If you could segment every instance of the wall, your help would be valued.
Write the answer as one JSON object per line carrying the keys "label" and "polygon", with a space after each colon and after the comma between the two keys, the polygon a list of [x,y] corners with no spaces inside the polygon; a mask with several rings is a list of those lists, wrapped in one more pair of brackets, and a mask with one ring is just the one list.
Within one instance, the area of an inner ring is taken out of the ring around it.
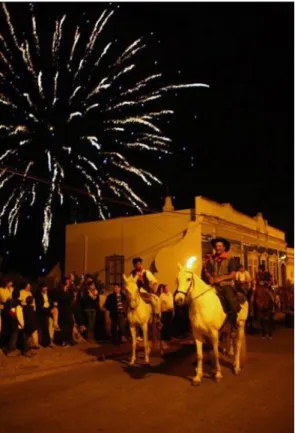
{"label": "wall", "polygon": [[[273,254],[265,256],[266,263],[275,270],[281,280],[278,263],[279,255],[278,251],[282,253],[286,252],[285,233],[268,225],[267,221],[259,214],[253,218],[236,211],[230,204],[220,204],[201,197],[195,197],[195,222],[191,221],[191,210],[173,211],[141,216],[120,218],[109,220],[86,223],[67,226],[66,233],[66,274],[74,270],[79,273],[100,271],[100,278],[105,281],[105,257],[113,255],[123,255],[125,259],[125,273],[129,273],[132,268],[132,257],[141,256],[147,268],[155,264],[159,282],[168,284],[172,290],[175,286],[175,281],[177,274],[177,262],[184,264],[189,257],[193,255],[199,257],[197,272],[200,273],[202,253],[202,235],[213,237],[220,236],[225,237],[232,241],[232,255],[240,257],[242,263],[249,258],[251,264],[253,275],[257,269],[260,258],[266,249]],[[287,262],[287,279],[294,271],[294,250],[288,249],[293,251],[293,259]]]}
{"label": "wall", "polygon": [[205,221],[210,221],[216,226],[218,226],[218,236],[228,236],[227,231],[240,233],[240,236],[244,236],[249,243],[255,240],[255,244],[266,246],[269,248],[278,249],[282,251],[286,250],[285,233],[269,225],[267,221],[263,217],[261,213],[259,213],[254,217],[248,216],[237,211],[229,204],[220,204],[200,196],[195,198],[195,208],[197,214],[201,214],[205,216]]}
{"label": "wall", "polygon": [[286,267],[287,279],[290,280],[294,285],[294,249],[292,248],[287,248],[287,254]]}
{"label": "wall", "polygon": [[191,256],[197,257],[196,269],[195,270],[199,276],[201,272],[202,262],[201,239],[202,239],[201,232],[201,226],[202,218],[197,218],[195,222],[191,222],[189,223],[184,237],[175,244],[160,249],[156,256],[156,266],[159,271],[157,277],[159,282],[167,284],[171,291],[176,290],[176,280],[178,272],[178,263],[184,265]]}
{"label": "wall", "polygon": [[144,260],[146,267],[150,267],[158,251],[163,247],[177,243],[183,236],[191,217],[191,210],[184,210],[180,212],[166,212],[142,216],[130,217],[72,225],[67,226],[66,231],[66,274],[74,270],[79,273],[101,271],[100,277],[105,281],[105,275],[104,271],[105,263],[105,257],[116,254],[125,256],[125,272],[130,273],[132,266],[132,258],[136,256],[141,256]]}

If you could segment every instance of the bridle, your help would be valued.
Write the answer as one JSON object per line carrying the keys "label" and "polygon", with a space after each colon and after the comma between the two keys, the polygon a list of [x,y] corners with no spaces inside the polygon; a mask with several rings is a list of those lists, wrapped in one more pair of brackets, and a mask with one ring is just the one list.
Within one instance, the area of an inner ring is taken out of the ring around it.
{"label": "bridle", "polygon": [[[194,273],[190,271],[184,271],[187,273],[191,274],[191,281],[188,290],[185,292],[181,290],[177,289],[175,293],[175,297],[178,293],[182,294],[187,298],[192,289],[195,287]],[[192,302],[193,301],[199,298],[208,292],[215,289],[214,288],[214,287],[209,286],[209,288],[205,290],[191,299],[188,303],[189,307]]]}

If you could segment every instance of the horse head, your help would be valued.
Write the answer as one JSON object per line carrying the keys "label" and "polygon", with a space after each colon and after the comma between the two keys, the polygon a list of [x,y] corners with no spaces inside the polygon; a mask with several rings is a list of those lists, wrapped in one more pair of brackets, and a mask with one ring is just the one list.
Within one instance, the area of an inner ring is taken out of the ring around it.
{"label": "horse head", "polygon": [[133,277],[132,275],[128,277],[127,278],[125,274],[123,275],[124,285],[124,292],[127,298],[129,304],[133,309],[137,305],[138,301],[139,292],[137,284],[138,276]]}
{"label": "horse head", "polygon": [[179,262],[178,265],[179,271],[177,281],[178,279],[178,287],[175,293],[174,302],[175,300],[176,305],[181,306],[188,302],[189,293],[195,284],[195,276],[194,272],[196,267],[197,258],[194,256],[189,258],[183,267]]}

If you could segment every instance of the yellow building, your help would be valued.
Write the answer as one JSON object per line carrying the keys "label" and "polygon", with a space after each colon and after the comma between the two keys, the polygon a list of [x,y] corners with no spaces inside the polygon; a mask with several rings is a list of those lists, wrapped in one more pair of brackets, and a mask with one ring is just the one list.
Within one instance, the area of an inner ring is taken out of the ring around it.
{"label": "yellow building", "polygon": [[286,261],[286,277],[293,285],[294,283],[294,249],[292,248],[287,248]]}
{"label": "yellow building", "polygon": [[102,280],[108,285],[116,281],[121,282],[123,273],[128,274],[132,268],[132,258],[139,256],[143,258],[146,268],[150,268],[155,274],[159,282],[166,283],[173,291],[177,272],[177,262],[184,263],[192,254],[198,257],[198,273],[202,265],[202,258],[207,252],[212,251],[210,240],[217,236],[226,237],[231,243],[231,253],[239,263],[244,263],[254,277],[260,263],[264,263],[279,285],[284,284],[289,276],[294,275],[294,263],[290,264],[294,258],[294,250],[287,247],[285,240],[285,233],[269,225],[260,212],[253,218],[237,211],[229,204],[220,204],[200,196],[195,198],[195,208],[178,211],[174,210],[170,196],[166,198],[162,212],[152,214],[70,225],[66,229],[66,274],[75,271],[80,274],[99,272]]}

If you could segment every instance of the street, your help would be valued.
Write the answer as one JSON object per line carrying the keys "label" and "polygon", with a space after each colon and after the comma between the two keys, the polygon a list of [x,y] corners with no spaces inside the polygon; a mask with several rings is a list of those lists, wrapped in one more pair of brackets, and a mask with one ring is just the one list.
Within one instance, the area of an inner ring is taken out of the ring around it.
{"label": "street", "polygon": [[240,376],[235,377],[227,364],[223,363],[223,381],[217,385],[211,378],[209,364],[205,368],[206,374],[200,387],[192,387],[190,380],[194,372],[195,355],[191,345],[169,355],[164,361],[155,357],[151,358],[152,366],[148,368],[141,365],[143,359],[138,357],[138,365],[132,369],[127,366],[125,355],[105,362],[94,362],[74,367],[68,370],[14,384],[2,385],[0,389],[0,407],[1,433],[25,433],[98,432],[103,433],[136,432],[147,433],[165,431],[172,433],[237,433],[293,433],[293,330],[280,327],[277,331],[273,341],[263,340],[258,336],[248,336],[248,362]]}

